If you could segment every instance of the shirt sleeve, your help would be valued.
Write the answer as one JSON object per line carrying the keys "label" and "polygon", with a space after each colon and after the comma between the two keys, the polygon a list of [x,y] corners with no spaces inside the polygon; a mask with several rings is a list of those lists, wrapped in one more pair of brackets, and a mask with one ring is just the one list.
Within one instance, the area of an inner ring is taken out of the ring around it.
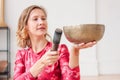
{"label": "shirt sleeve", "polygon": [[23,51],[19,50],[17,53],[15,62],[14,73],[13,80],[35,80],[35,79],[31,74],[28,70],[28,72],[25,72],[24,58],[25,51]]}
{"label": "shirt sleeve", "polygon": [[61,70],[62,80],[80,80],[80,71],[79,66],[76,67],[72,69],[69,67],[69,53],[68,49],[66,45],[62,44],[60,47],[60,66]]}

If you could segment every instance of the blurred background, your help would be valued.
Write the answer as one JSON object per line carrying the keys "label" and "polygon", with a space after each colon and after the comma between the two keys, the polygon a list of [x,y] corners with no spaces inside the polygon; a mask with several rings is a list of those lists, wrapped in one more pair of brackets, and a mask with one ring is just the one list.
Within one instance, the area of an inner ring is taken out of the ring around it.
{"label": "blurred background", "polygon": [[[93,48],[85,49],[81,50],[80,56],[80,60],[81,76],[91,76],[110,75],[120,75],[120,35],[119,37],[120,31],[119,32],[120,28],[120,0],[4,0],[4,13],[5,23],[6,23],[10,30],[10,68],[11,78],[13,75],[15,56],[18,48],[17,45],[16,38],[16,34],[18,19],[23,9],[33,4],[43,6],[46,10],[48,14],[49,33],[52,37],[54,33],[54,30],[57,28],[63,28],[63,26],[77,25],[82,24],[91,23],[95,23],[104,24],[105,26],[105,32],[103,38],[98,42],[96,46],[92,47]],[[0,32],[0,49],[2,49],[5,47],[6,43],[5,41],[6,39],[5,34],[4,36],[3,32]],[[68,45],[68,47],[72,44],[65,38],[64,34],[63,34],[61,39],[61,43],[64,43]],[[6,59],[6,56],[4,54],[0,54],[0,60],[2,60]]]}

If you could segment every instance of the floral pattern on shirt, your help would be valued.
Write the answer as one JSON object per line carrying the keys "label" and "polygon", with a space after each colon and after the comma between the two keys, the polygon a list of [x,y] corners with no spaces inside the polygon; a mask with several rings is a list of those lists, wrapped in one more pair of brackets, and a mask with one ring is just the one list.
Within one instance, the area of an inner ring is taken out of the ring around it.
{"label": "floral pattern on shirt", "polygon": [[53,65],[45,67],[43,71],[41,72],[40,73],[37,78],[34,78],[29,71],[29,70],[33,64],[43,56],[41,55],[44,55],[50,48],[51,50],[52,44],[53,43],[48,42],[48,43],[44,49],[38,53],[37,54],[33,54],[35,53],[33,52],[31,47],[27,48],[28,49],[24,49],[18,50],[18,51],[16,55],[15,65],[14,70],[14,80],[80,80],[80,73],[79,66],[76,67],[72,69],[68,66],[69,60],[69,54],[67,46],[65,44],[61,44],[58,49],[58,50],[60,53],[60,57],[58,61]]}

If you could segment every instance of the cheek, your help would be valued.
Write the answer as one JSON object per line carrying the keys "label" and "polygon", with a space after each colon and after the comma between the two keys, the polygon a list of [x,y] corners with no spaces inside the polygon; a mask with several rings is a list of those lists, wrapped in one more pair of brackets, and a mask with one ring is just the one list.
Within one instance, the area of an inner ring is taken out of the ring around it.
{"label": "cheek", "polygon": [[35,30],[34,27],[30,26],[27,26],[28,33],[32,33],[36,31]]}
{"label": "cheek", "polygon": [[27,26],[28,30],[30,31],[35,29],[34,25],[35,26],[36,25],[31,22],[29,22]]}
{"label": "cheek", "polygon": [[36,32],[36,28],[32,27],[30,28],[29,29],[30,34],[31,33],[35,33]]}
{"label": "cheek", "polygon": [[48,31],[48,23],[46,21],[46,28]]}

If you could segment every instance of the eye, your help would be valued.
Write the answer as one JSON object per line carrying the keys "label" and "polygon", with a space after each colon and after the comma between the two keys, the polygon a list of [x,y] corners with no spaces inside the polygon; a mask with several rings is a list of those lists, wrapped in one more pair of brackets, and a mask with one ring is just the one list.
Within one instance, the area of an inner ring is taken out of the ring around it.
{"label": "eye", "polygon": [[34,21],[37,21],[39,19],[37,18],[33,18]]}
{"label": "eye", "polygon": [[41,20],[46,20],[46,17],[42,17]]}

